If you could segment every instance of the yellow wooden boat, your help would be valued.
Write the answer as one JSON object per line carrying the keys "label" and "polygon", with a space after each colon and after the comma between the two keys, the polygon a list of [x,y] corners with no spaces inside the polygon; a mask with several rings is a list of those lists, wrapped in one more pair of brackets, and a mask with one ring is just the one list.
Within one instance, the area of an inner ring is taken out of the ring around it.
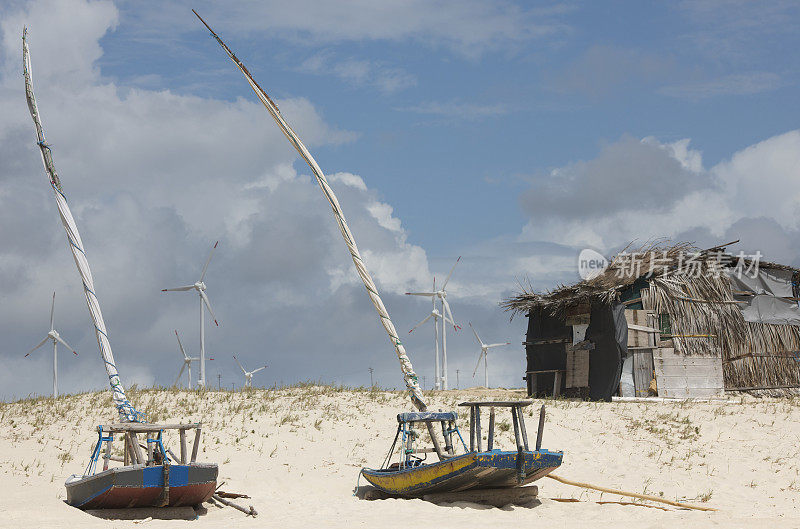
{"label": "yellow wooden boat", "polygon": [[[466,402],[459,405],[470,408],[470,445],[468,449],[456,424],[458,416],[456,412],[414,412],[397,414],[398,428],[394,443],[380,469],[362,468],[361,473],[366,480],[381,491],[394,495],[412,497],[438,492],[454,492],[472,489],[505,488],[522,486],[537,480],[551,472],[561,464],[563,453],[541,449],[545,411],[542,405],[535,449],[529,450],[522,409],[533,401],[489,401],[485,402]],[[511,408],[517,451],[504,451],[494,448],[495,412],[496,407]],[[415,425],[440,423],[445,447],[440,455],[435,448],[414,448],[420,435],[414,429]],[[486,449],[482,449],[480,411],[482,407],[490,407],[488,435]],[[464,450],[463,454],[455,455],[453,440],[457,437]],[[399,439],[401,448],[399,461],[390,463]],[[436,454],[440,460],[427,463],[428,454]]]}

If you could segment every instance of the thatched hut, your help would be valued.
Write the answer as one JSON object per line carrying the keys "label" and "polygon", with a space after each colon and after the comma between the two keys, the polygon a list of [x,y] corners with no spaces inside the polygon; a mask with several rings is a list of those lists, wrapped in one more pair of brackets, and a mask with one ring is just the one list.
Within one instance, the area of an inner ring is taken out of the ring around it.
{"label": "thatched hut", "polygon": [[529,317],[526,341],[528,393],[532,395],[572,394],[594,399],[610,399],[612,395],[656,395],[670,397],[703,397],[736,390],[793,391],[800,387],[800,270],[760,259],[760,254],[751,256],[728,254],[722,246],[701,251],[687,243],[674,245],[652,244],[633,252],[622,251],[599,274],[573,285],[564,285],[543,294],[526,289],[501,303],[508,310]]}

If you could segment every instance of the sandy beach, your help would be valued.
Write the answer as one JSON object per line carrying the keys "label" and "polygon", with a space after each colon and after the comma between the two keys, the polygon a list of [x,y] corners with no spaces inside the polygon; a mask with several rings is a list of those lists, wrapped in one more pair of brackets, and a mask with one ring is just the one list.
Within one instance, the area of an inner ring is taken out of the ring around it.
{"label": "sandy beach", "polygon": [[[284,527],[458,527],[517,526],[580,527],[600,524],[618,527],[673,527],[677,524],[720,527],[800,527],[800,399],[736,397],[727,402],[611,403],[601,402],[545,401],[548,411],[543,448],[564,450],[564,462],[556,474],[569,479],[715,507],[717,513],[641,505],[629,499],[568,486],[546,478],[539,481],[539,504],[497,509],[468,503],[436,505],[418,499],[360,500],[353,493],[361,466],[378,466],[389,448],[396,428],[395,414],[410,408],[409,400],[400,392],[309,386],[282,389],[203,393],[181,390],[133,390],[130,399],[150,414],[151,421],[203,421],[204,436],[200,461],[218,462],[223,490],[251,495],[241,504],[254,506],[260,515],[254,519],[230,508],[207,507],[195,519],[192,509],[138,512],[132,520],[107,520],[66,505],[64,479],[86,467],[97,424],[114,421],[109,392],[79,394],[58,399],[40,398],[0,404],[0,473],[3,485],[0,526],[7,527]],[[430,409],[448,409],[467,399],[522,398],[522,392],[478,389],[427,393]],[[513,447],[513,431],[498,429],[501,447]],[[459,427],[468,431],[468,418],[461,417]]]}

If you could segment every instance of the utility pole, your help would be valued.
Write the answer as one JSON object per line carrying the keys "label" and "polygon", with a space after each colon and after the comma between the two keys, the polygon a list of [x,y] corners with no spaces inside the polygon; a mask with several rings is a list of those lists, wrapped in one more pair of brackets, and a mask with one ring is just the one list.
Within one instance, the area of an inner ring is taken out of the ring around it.
{"label": "utility pole", "polygon": [[426,378],[423,374],[422,379],[423,383],[422,385],[422,389],[424,390],[426,386]]}
{"label": "utility pole", "polygon": [[374,387],[373,374],[374,369],[371,367],[369,367],[370,379],[371,382],[370,385],[371,388]]}
{"label": "utility pole", "polygon": [[460,370],[458,369],[456,369],[457,379],[457,389],[459,389],[459,376]]}
{"label": "utility pole", "polygon": [[221,391],[221,374],[218,374],[218,391]]}

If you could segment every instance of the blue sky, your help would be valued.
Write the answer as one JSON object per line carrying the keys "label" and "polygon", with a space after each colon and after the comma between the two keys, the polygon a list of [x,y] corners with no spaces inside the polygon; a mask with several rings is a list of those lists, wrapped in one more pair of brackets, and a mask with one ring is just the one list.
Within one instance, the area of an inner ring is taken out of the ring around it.
{"label": "blue sky", "polygon": [[[793,2],[696,1],[674,2],[388,2],[160,2],[16,0],[0,3],[0,249],[0,331],[7,341],[0,349],[0,399],[49,389],[48,376],[12,377],[19,355],[39,341],[52,290],[58,290],[57,319],[61,334],[83,353],[77,360],[63,357],[61,380],[67,392],[105,384],[77,279],[37,155],[20,76],[20,35],[28,24],[37,96],[56,163],[87,247],[123,378],[143,384],[169,384],[180,367],[173,331],[179,329],[191,355],[196,353],[196,308],[193,299],[161,296],[160,289],[193,281],[213,241],[222,241],[208,274],[209,293],[222,325],[207,335],[216,359],[208,374],[237,381],[233,352],[247,364],[270,363],[256,385],[320,378],[348,384],[366,383],[365,362],[374,365],[380,382],[391,387],[402,384],[397,363],[355,274],[320,191],[234,66],[190,12],[194,6],[245,63],[307,143],[332,182],[399,329],[407,330],[425,316],[428,304],[402,295],[444,276],[457,256],[463,255],[449,297],[459,324],[474,323],[486,341],[512,341],[514,346],[496,352],[492,385],[520,386],[525,318],[510,319],[496,305],[528,279],[540,291],[577,278],[576,255],[585,246],[610,254],[631,241],[663,237],[709,246],[741,237],[740,250],[761,252],[773,260],[800,264],[800,108],[797,104],[799,7]],[[470,333],[449,337],[451,369],[471,373],[478,355]],[[406,338],[417,371],[432,378],[431,329]],[[27,364],[37,373],[51,369],[45,354]]]}
{"label": "blue sky", "polygon": [[[500,236],[519,229],[527,221],[514,199],[539,174],[571,162],[595,157],[601,144],[615,141],[625,134],[668,142],[689,137],[710,165],[768,136],[796,128],[800,112],[796,101],[799,60],[794,52],[800,41],[793,28],[798,19],[798,7],[793,3],[703,2],[583,2],[567,3],[489,2],[483,8],[498,26],[497,33],[480,39],[458,31],[416,35],[413,30],[393,27],[366,37],[367,30],[357,26],[336,36],[327,35],[329,21],[316,19],[314,9],[297,8],[319,31],[279,30],[269,27],[270,9],[242,6],[229,11],[200,3],[197,8],[250,68],[267,90],[278,97],[299,96],[311,100],[328,122],[358,135],[352,143],[316,149],[315,154],[327,172],[348,171],[362,175],[392,203],[416,242],[435,251],[455,252],[476,239]],[[168,13],[189,20],[161,19],[154,26],[175,33],[166,36],[142,29],[154,15],[137,2],[121,4],[119,26],[101,40],[105,52],[99,63],[103,74],[125,83],[228,100],[253,97],[201,26],[176,5]],[[379,11],[363,22],[392,25]],[[454,15],[475,6],[444,3]],[[237,17],[253,17],[243,28]]]}

